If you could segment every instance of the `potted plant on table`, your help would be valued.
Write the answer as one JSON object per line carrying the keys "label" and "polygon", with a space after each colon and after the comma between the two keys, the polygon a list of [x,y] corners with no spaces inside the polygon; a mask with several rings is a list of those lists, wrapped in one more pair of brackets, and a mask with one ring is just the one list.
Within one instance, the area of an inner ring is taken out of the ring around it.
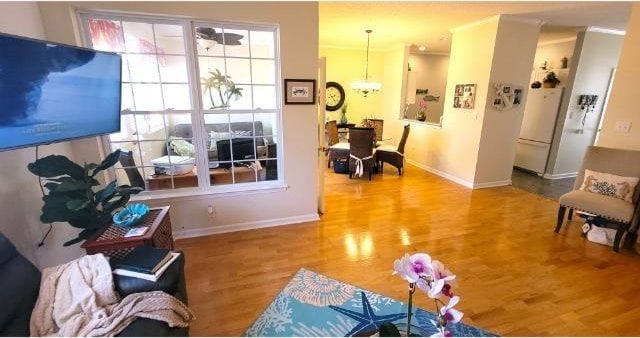
{"label": "potted plant on table", "polygon": [[558,83],[559,85],[560,81],[556,75],[553,71],[549,72],[548,72],[543,80],[543,87],[546,88],[555,88]]}
{"label": "potted plant on table", "polygon": [[121,150],[117,150],[110,154],[99,164],[91,163],[81,166],[61,155],[51,155],[37,160],[28,164],[28,171],[46,180],[44,187],[48,189],[48,193],[43,198],[42,214],[40,219],[43,223],[62,222],[68,222],[71,226],[82,229],[77,238],[65,242],[64,246],[72,245],[87,239],[97,231],[112,221],[112,215],[115,210],[127,204],[131,194],[142,192],[142,188],[125,185],[118,185],[115,179],[100,190],[94,192],[94,187],[99,186],[100,182],[95,178],[99,173],[111,167],[117,163],[120,157]]}

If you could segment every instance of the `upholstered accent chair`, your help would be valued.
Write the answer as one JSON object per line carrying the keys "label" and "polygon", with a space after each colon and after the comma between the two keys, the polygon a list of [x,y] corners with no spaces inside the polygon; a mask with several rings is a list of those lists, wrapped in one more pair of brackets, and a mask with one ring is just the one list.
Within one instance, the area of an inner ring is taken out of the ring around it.
{"label": "upholstered accent chair", "polygon": [[366,172],[371,180],[375,165],[374,155],[373,151],[375,143],[375,133],[374,128],[362,127],[349,128],[350,147],[349,162],[349,177],[352,178],[354,174],[358,177],[361,177]]}
{"label": "upholstered accent chair", "polygon": [[402,136],[400,141],[397,146],[391,145],[383,145],[379,146],[376,150],[376,154],[375,158],[381,173],[383,168],[383,163],[387,163],[397,168],[399,175],[402,175],[404,168],[404,153],[405,147],[408,137],[410,130],[410,126],[408,123],[404,128]]}
{"label": "upholstered accent chair", "polygon": [[587,150],[574,185],[574,190],[560,197],[559,202],[559,207],[555,232],[559,232],[564,222],[565,211],[569,208],[568,220],[572,219],[574,210],[580,211],[599,216],[607,220],[609,224],[617,227],[613,250],[618,252],[623,234],[628,231],[628,243],[634,243],[637,237],[638,217],[638,203],[640,195],[640,190],[637,185],[632,196],[631,202],[618,198],[581,190],[584,179],[585,170],[593,171],[627,177],[640,177],[640,151],[628,150],[591,146]]}

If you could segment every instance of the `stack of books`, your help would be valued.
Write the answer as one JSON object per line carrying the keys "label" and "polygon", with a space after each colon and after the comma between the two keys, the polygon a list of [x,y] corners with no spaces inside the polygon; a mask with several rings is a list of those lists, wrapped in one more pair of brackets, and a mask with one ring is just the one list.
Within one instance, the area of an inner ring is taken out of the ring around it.
{"label": "stack of books", "polygon": [[171,251],[167,249],[157,248],[149,246],[138,246],[123,258],[115,262],[113,273],[118,275],[139,278],[155,282],[158,280],[167,269],[180,254]]}

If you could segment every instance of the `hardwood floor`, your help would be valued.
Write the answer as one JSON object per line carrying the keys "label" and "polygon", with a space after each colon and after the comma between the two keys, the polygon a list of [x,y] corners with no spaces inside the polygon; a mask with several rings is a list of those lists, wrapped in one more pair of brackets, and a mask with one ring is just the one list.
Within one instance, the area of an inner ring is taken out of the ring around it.
{"label": "hardwood floor", "polygon": [[[348,180],[348,176],[326,171],[326,191],[327,211],[318,222],[224,234],[177,241],[177,247],[185,251],[189,304],[198,317],[191,326],[191,335],[241,335],[286,284],[292,275],[302,267],[399,299],[406,297],[406,283],[391,274],[393,261],[405,253],[426,252],[442,262],[458,276],[457,294],[462,298],[458,308],[465,313],[463,321],[502,335],[601,336],[640,335],[640,257],[635,250],[624,249],[617,255],[610,248],[586,241],[580,233],[578,220],[563,228],[560,234],[554,233],[557,202],[511,187],[471,190],[411,166],[407,167],[405,176],[398,177],[394,168],[387,166],[384,175],[375,175],[371,183],[365,179]],[[429,310],[431,303],[425,297],[417,297],[417,305]]]}

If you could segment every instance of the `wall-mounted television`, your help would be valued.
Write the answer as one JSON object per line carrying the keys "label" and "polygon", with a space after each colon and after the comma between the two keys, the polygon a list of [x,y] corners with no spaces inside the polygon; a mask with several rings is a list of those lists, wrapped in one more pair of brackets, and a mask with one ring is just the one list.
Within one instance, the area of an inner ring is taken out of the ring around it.
{"label": "wall-mounted television", "polygon": [[121,70],[121,57],[114,53],[103,52],[0,33],[0,151],[117,132],[120,128]]}

